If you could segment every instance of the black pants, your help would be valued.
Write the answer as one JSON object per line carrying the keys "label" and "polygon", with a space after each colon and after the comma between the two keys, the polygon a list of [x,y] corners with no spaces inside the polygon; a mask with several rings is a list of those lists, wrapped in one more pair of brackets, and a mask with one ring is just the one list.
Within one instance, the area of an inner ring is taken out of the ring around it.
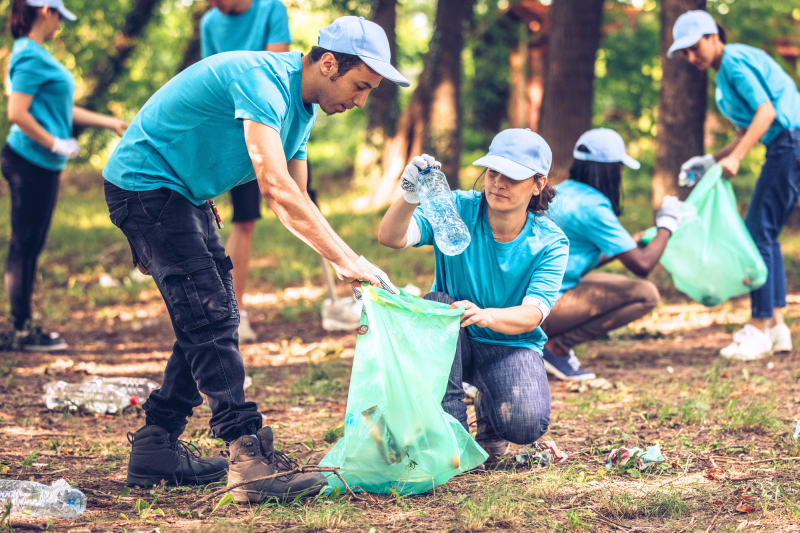
{"label": "black pants", "polygon": [[9,185],[11,201],[11,222],[12,230],[5,272],[5,288],[10,300],[11,310],[15,329],[22,329],[25,323],[31,316],[31,303],[38,258],[44,246],[58,194],[60,171],[49,170],[29,162],[6,145],[0,154],[0,166],[3,174]]}
{"label": "black pants", "polygon": [[255,403],[246,401],[243,387],[245,376],[243,359],[238,347],[239,314],[233,290],[230,265],[208,204],[196,206],[179,193],[166,188],[140,192],[126,191],[105,180],[105,194],[112,222],[125,234],[135,255],[152,275],[165,301],[176,337],[160,389],[152,392],[143,406],[147,425],[158,425],[171,432],[185,425],[194,408],[202,404],[201,392],[205,395],[212,412],[210,424],[215,436],[229,442],[244,434],[254,434],[263,421]]}

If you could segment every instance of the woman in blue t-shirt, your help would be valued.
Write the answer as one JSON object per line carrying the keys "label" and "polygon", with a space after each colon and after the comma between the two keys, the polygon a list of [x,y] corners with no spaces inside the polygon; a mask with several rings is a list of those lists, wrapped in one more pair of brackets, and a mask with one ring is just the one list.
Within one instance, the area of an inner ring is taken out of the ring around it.
{"label": "woman in blue t-shirt", "polygon": [[67,345],[56,333],[44,334],[38,329],[30,326],[32,295],[38,257],[44,245],[56,201],[60,173],[66,165],[66,161],[79,155],[80,147],[72,135],[72,125],[109,128],[119,133],[128,125],[125,121],[97,114],[73,105],[74,79],[71,73],[54,59],[42,46],[44,42],[51,40],[59,28],[61,19],[75,20],[75,16],[63,6],[62,0],[13,0],[10,31],[16,40],[9,63],[9,86],[8,119],[13,124],[0,158],[2,173],[10,185],[12,231],[6,265],[5,285],[10,301],[13,320],[15,348],[33,351],[63,350]]}
{"label": "woman in blue t-shirt", "polygon": [[677,229],[680,219],[680,205],[676,197],[667,196],[656,216],[657,234],[647,247],[640,247],[619,221],[622,165],[638,170],[640,164],[626,153],[624,142],[620,135],[610,129],[600,128],[583,133],[573,150],[574,160],[569,171],[569,178],[556,186],[558,197],[551,210],[551,215],[570,240],[569,259],[558,298],[547,321],[543,327],[549,339],[542,355],[546,370],[560,379],[574,381],[595,378],[594,374],[582,369],[574,353],[574,347],[642,317],[653,309],[659,301],[659,292],[652,283],[616,274],[591,272],[598,266],[617,259],[633,274],[644,278],[656,266],[672,233]]}
{"label": "woman in blue t-shirt", "polygon": [[435,243],[432,226],[419,204],[416,185],[419,169],[440,165],[428,156],[415,157],[402,174],[403,196],[389,209],[380,226],[379,239],[383,245],[398,249],[414,246],[433,245],[436,263],[434,287],[425,298],[465,309],[455,358],[442,407],[468,428],[462,381],[474,384],[481,394],[476,398],[477,430],[476,440],[494,455],[503,455],[509,448],[509,441],[519,444],[529,444],[537,440],[548,430],[550,409],[550,391],[541,356],[546,337],[540,326],[555,301],[567,262],[568,240],[546,213],[555,192],[546,182],[552,159],[550,148],[542,138],[529,130],[508,129],[494,137],[489,153],[474,164],[485,167],[483,192],[455,191],[454,198],[460,215],[470,232],[471,243],[460,255],[445,256]]}
{"label": "woman in blue t-shirt", "polygon": [[767,148],[766,159],[749,205],[745,223],[767,266],[768,276],[765,285],[751,293],[751,320],[741,331],[734,334],[733,343],[720,351],[723,357],[748,360],[757,359],[773,351],[790,351],[792,347],[790,332],[784,321],[782,310],[786,305],[786,283],[783,259],[778,237],[800,197],[800,94],[794,82],[770,56],[763,51],[741,44],[726,44],[725,32],[706,11],[690,11],[680,16],[673,27],[674,41],[668,52],[668,58],[678,53],[699,70],[716,69],[716,100],[718,108],[737,128],[737,136],[717,153],[693,157],[682,166],[682,179],[689,173],[702,174],[716,162],[722,166],[724,178],[737,175],[742,160],[760,140]]}

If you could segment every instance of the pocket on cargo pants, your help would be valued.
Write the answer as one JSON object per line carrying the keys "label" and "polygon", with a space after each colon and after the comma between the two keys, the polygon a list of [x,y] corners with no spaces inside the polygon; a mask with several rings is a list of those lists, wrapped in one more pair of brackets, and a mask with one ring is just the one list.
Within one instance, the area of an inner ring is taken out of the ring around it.
{"label": "pocket on cargo pants", "polygon": [[174,316],[176,325],[183,331],[187,332],[213,324],[232,316],[233,306],[214,261],[210,256],[186,260],[162,269],[160,276],[162,292]]}

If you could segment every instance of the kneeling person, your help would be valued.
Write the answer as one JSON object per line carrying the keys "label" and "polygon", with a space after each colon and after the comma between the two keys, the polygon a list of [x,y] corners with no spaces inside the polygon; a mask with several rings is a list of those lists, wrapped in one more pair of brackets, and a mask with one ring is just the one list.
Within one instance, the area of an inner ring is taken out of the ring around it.
{"label": "kneeling person", "polygon": [[380,226],[379,239],[383,245],[396,249],[433,244],[435,252],[435,279],[432,290],[425,298],[465,309],[454,361],[442,407],[468,430],[463,380],[474,384],[481,393],[476,409],[478,423],[476,441],[494,455],[503,455],[508,449],[508,443],[529,444],[539,439],[548,429],[550,412],[550,391],[541,357],[546,337],[540,326],[555,300],[567,262],[568,240],[546,213],[555,192],[546,182],[552,159],[550,148],[542,138],[529,130],[509,129],[496,136],[487,155],[474,163],[486,167],[484,191],[455,191],[456,206],[471,235],[471,243],[461,255],[445,256],[435,243],[431,224],[421,208],[415,189],[418,171],[436,163],[430,156],[415,157],[402,176],[403,197],[389,209]]}
{"label": "kneeling person", "polygon": [[602,128],[588,131],[580,137],[574,150],[574,160],[569,172],[569,178],[555,187],[559,194],[551,214],[570,240],[569,259],[558,299],[544,328],[549,338],[543,353],[546,370],[562,380],[592,379],[596,375],[581,368],[573,350],[578,345],[642,317],[653,309],[659,301],[658,289],[650,281],[633,279],[617,274],[591,272],[596,267],[616,259],[637,276],[645,277],[656,266],[672,233],[677,229],[680,219],[680,205],[676,197],[667,196],[656,216],[657,236],[645,247],[639,247],[636,240],[623,228],[619,220],[622,165],[638,170],[639,163],[626,154],[623,139],[614,131]]}
{"label": "kneeling person", "polygon": [[[183,71],[155,94],[135,118],[104,170],[106,196],[111,218],[130,241],[135,263],[151,273],[165,301],[177,337],[160,387],[145,401],[146,425],[133,435],[128,484],[157,484],[163,479],[177,483],[208,483],[225,475],[229,462],[197,458],[176,440],[205,394],[212,412],[210,423],[214,435],[228,443],[230,455],[228,486],[290,469],[293,463],[272,447],[272,430],[262,426],[262,416],[254,402],[245,401],[243,359],[238,347],[239,316],[230,273],[231,264],[220,239],[213,205],[205,201],[255,178],[261,192],[281,222],[334,266],[341,280],[364,280],[380,285],[370,268],[355,263],[359,256],[332,230],[306,193],[306,145],[318,106],[329,115],[365,104],[368,95],[385,77],[405,87],[409,83],[390,64],[388,40],[379,25],[353,17],[343,17],[320,31],[319,45],[307,57],[299,53],[235,52],[215,55]],[[269,497],[283,498],[316,493],[326,484],[322,475],[312,473],[245,484],[232,491],[237,502],[258,502]]]}

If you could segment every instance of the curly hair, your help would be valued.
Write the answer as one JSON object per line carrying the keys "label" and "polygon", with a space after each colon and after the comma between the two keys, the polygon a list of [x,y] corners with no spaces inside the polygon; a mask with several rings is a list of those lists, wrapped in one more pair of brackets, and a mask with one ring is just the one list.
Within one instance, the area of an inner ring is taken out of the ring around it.
{"label": "curly hair", "polygon": [[342,76],[354,68],[358,67],[364,63],[357,55],[350,54],[332,51],[314,45],[308,55],[312,63],[317,63],[325,53],[331,53],[337,62],[337,73],[331,77],[331,81],[335,81]]}
{"label": "curly hair", "polygon": [[[538,194],[532,196],[526,209],[535,215],[546,214],[557,193],[555,189],[547,183]],[[488,169],[484,169],[473,186],[473,190],[484,193],[481,202],[487,202],[483,185],[479,190],[477,189],[478,183],[483,180]],[[536,174],[532,177],[537,181],[545,176],[542,174]]]}

